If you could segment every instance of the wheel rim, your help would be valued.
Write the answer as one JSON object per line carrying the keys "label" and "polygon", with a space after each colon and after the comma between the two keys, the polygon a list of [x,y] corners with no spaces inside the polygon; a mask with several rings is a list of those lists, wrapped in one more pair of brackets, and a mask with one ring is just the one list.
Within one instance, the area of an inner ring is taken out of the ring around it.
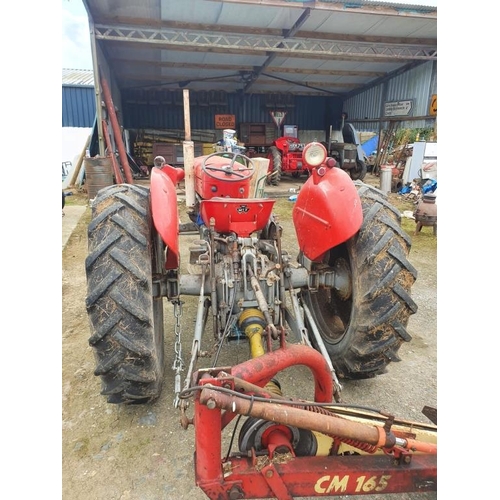
{"label": "wheel rim", "polygon": [[335,269],[336,274],[334,287],[330,288],[321,288],[315,293],[311,293],[307,294],[315,322],[317,323],[320,334],[325,343],[334,344],[340,343],[345,336],[349,328],[353,307],[353,295],[351,269],[346,254],[330,257],[328,264]]}
{"label": "wheel rim", "polygon": [[[160,295],[153,298],[153,316],[155,341],[160,365],[164,365],[164,326],[163,303],[163,297]],[[154,242],[152,260],[152,266],[153,280],[160,278],[163,273],[163,262],[165,248],[165,244],[156,230],[152,227],[152,241]]]}
{"label": "wheel rim", "polygon": [[351,169],[351,178],[354,180],[363,180],[366,174],[367,168],[365,164],[358,161],[355,168]]}

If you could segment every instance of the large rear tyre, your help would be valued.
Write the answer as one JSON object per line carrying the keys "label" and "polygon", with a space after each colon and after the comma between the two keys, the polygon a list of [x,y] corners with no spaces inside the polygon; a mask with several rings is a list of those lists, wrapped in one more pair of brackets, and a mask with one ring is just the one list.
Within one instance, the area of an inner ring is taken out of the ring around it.
{"label": "large rear tyre", "polygon": [[278,186],[281,179],[282,169],[282,159],[280,150],[275,146],[271,146],[268,151],[268,157],[270,160],[269,169],[269,173],[273,174],[269,177],[269,182],[271,185]]}
{"label": "large rear tyre", "polygon": [[[411,288],[417,278],[417,272],[408,260],[411,243],[409,236],[401,228],[399,211],[388,202],[386,197],[381,191],[359,181],[354,181],[361,199],[363,211],[363,223],[358,233],[345,243],[331,249],[322,266],[326,264],[345,278],[341,291],[330,288],[319,288],[316,293],[304,288],[300,295],[311,312],[338,376],[345,379],[360,379],[373,377],[384,372],[390,362],[399,360],[398,351],[403,342],[412,340],[406,329],[410,316],[417,311],[417,306],[411,297]],[[313,335],[310,341],[318,348]]]}
{"label": "large rear tyre", "polygon": [[365,177],[367,172],[367,168],[366,163],[358,159],[356,161],[356,167],[352,169],[349,170],[350,175],[353,181],[354,180],[358,180],[362,181]]}
{"label": "large rear tyre", "polygon": [[92,332],[89,342],[93,349],[96,361],[95,375],[101,378],[102,394],[106,396],[109,403],[139,404],[150,402],[159,397],[163,381],[164,361],[163,301],[161,296],[155,297],[153,293],[153,276],[161,271],[163,243],[154,229],[151,215],[149,189],[134,185],[122,184],[104,188],[99,191],[92,205],[92,219],[88,227],[88,255],[86,259],[87,292],[86,305]]}

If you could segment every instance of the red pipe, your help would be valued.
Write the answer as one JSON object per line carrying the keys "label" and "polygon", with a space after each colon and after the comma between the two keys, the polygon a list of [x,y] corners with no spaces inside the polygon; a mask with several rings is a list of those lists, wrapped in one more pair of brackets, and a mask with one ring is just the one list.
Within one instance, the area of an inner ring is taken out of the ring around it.
{"label": "red pipe", "polygon": [[134,183],[125,148],[121,135],[121,131],[112,99],[110,90],[106,80],[102,75],[101,77],[101,83],[104,99],[113,131],[116,144],[118,149],[119,155],[126,179],[129,184],[133,184]]}
{"label": "red pipe", "polygon": [[411,439],[406,439],[405,449],[426,453],[437,454],[437,444],[429,443],[418,441]]}
{"label": "red pipe", "polygon": [[117,185],[118,184],[124,184],[123,178],[115,157],[112,146],[106,121],[102,120],[103,131],[107,147],[110,152],[110,155]]}
{"label": "red pipe", "polygon": [[315,388],[315,402],[332,402],[334,391],[333,381],[329,367],[325,359],[319,352],[312,348],[304,345],[294,344],[288,346],[284,349],[280,349],[249,360],[232,367],[230,374],[246,381],[263,387],[268,381],[281,371],[289,367],[299,365],[303,365],[309,368],[314,376]]}
{"label": "red pipe", "polygon": [[197,398],[194,413],[194,423],[196,451],[195,452],[195,470],[197,483],[202,482],[209,482],[213,480],[222,480],[221,449],[221,413],[199,403]]}
{"label": "red pipe", "polygon": [[223,409],[284,425],[316,431],[325,434],[350,439],[354,439],[378,446],[386,446],[386,433],[382,428],[341,418],[311,412],[300,408],[277,404],[243,399],[236,396],[224,394],[216,390],[207,387],[201,391],[200,404],[211,404]]}

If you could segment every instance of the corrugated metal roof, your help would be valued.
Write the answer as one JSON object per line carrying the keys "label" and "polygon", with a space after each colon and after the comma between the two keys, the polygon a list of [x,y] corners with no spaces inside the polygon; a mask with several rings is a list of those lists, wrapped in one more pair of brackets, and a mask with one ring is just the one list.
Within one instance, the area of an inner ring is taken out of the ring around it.
{"label": "corrugated metal roof", "polygon": [[427,12],[432,9],[433,11],[437,9],[437,0],[421,1],[417,2],[409,1],[403,1],[395,2],[379,0],[361,0],[350,2],[341,1],[337,0],[322,0],[326,3],[330,2],[335,3],[340,3],[347,4],[351,5],[357,3],[364,5],[381,5],[394,8],[401,9],[405,9],[419,12]]}
{"label": "corrugated metal roof", "polygon": [[135,0],[85,0],[93,22],[93,32],[99,56],[103,54],[112,70],[115,83],[121,89],[180,89],[252,93],[289,93],[299,95],[327,95],[349,98],[401,70],[407,70],[431,60],[437,60],[437,6],[428,5],[431,1],[393,2],[360,0],[342,1],[293,1],[271,0],[262,1],[240,0],[209,1],[203,0],[168,1],[164,0],[144,0],[139,3]]}
{"label": "corrugated metal roof", "polygon": [[[342,100],[351,118],[376,118],[380,115],[383,85],[394,100],[406,98],[415,84],[414,75],[423,76],[437,59],[437,6],[430,2],[399,2],[360,0],[287,1],[279,0],[185,0],[181,1],[163,0],[83,0],[91,17],[92,36],[96,45],[99,66],[112,71],[113,83],[125,98],[124,107],[134,106],[132,101],[144,101],[143,96],[130,94],[145,92],[145,100],[153,105],[164,93],[181,95],[184,88],[192,91],[193,102],[200,96],[200,106],[206,105],[201,97],[211,92],[227,94],[224,105],[242,121],[268,121],[267,100],[260,94],[293,98],[294,105],[288,111],[287,119],[306,128],[318,128],[317,119],[310,116],[313,110],[323,117],[323,107],[331,108],[325,120],[329,122],[341,112]],[[93,90],[94,76],[91,70],[63,69],[63,93],[72,112],[62,118],[64,123],[80,126],[93,118],[95,111],[87,100],[84,111],[76,109],[75,94],[69,90]],[[155,126],[177,126],[184,116],[165,116],[162,109],[155,104],[155,112],[151,111]],[[414,97],[420,103],[416,110],[426,115],[429,81]],[[198,122],[206,117],[201,113],[192,117],[199,127],[210,124]],[[316,109],[315,102],[328,103]],[[276,101],[276,107],[282,109],[283,103]],[[304,106],[299,105],[299,97],[303,98]],[[137,114],[130,108],[130,116]]]}
{"label": "corrugated metal roof", "polygon": [[66,69],[62,69],[62,86],[77,86],[94,87],[94,75],[92,70]]}

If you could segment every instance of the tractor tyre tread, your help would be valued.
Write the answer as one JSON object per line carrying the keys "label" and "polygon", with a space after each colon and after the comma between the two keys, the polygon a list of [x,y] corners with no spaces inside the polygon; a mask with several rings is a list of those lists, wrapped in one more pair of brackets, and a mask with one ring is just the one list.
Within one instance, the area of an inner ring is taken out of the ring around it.
{"label": "tractor tyre tread", "polygon": [[274,186],[278,186],[281,180],[282,170],[282,158],[280,150],[275,146],[271,146],[269,149],[268,156],[271,157],[272,165],[272,171],[273,175],[270,179],[270,184]]}
{"label": "tractor tyre tread", "polygon": [[356,166],[355,168],[350,170],[350,174],[353,181],[360,180],[358,181],[363,181],[366,175],[367,171],[367,166],[365,162],[361,160],[357,159],[356,162]]}
{"label": "tractor tyre tread", "polygon": [[350,262],[352,289],[352,301],[349,320],[342,337],[332,341],[328,333],[330,326],[328,314],[330,306],[324,307],[324,299],[319,296],[322,292],[312,293],[306,290],[301,293],[311,309],[330,357],[338,376],[345,379],[361,379],[370,378],[385,372],[388,364],[393,361],[399,361],[398,351],[403,343],[412,340],[407,328],[410,316],[418,311],[418,307],[411,297],[411,289],[417,277],[417,271],[408,259],[411,243],[409,236],[400,226],[401,217],[399,211],[387,201],[387,196],[379,190],[360,181],[354,181],[361,199],[363,212],[363,222],[359,231],[342,246]]}
{"label": "tractor tyre tread", "polygon": [[141,404],[153,401],[159,397],[163,381],[164,369],[163,336],[163,304],[161,298],[153,298],[154,246],[152,242],[152,219],[150,210],[149,189],[141,186],[122,184],[103,188],[97,193],[92,206],[92,218],[88,228],[88,254],[85,264],[87,280],[87,292],[86,305],[92,332],[89,341],[96,360],[95,375],[101,378],[102,394],[107,396],[108,403],[125,404]]}

